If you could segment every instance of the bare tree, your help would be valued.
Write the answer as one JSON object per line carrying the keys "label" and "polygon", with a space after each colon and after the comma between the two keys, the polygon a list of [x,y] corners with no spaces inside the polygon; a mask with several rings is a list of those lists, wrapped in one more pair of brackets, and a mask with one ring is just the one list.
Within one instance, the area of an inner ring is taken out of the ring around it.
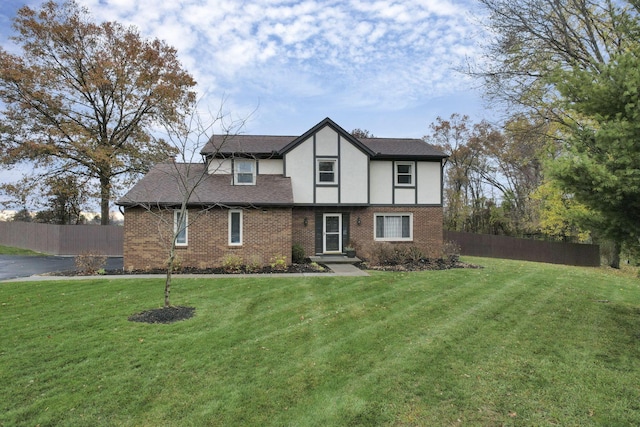
{"label": "bare tree", "polygon": [[576,67],[598,72],[600,65],[607,63],[615,53],[621,52],[637,39],[637,34],[630,34],[631,29],[628,22],[638,16],[638,6],[635,2],[606,0],[602,1],[584,0],[479,0],[489,14],[489,20],[482,22],[494,36],[487,42],[485,48],[486,56],[484,62],[471,66],[471,74],[481,77],[484,81],[486,93],[491,99],[506,103],[506,107],[522,106],[549,115],[556,92],[548,79],[555,70]]}
{"label": "bare tree", "polygon": [[[220,150],[224,148],[226,141],[243,128],[247,119],[231,119],[220,107],[217,113],[209,112],[207,120],[195,109],[184,125],[167,127],[167,140],[175,150],[176,156],[163,163],[157,165],[128,193],[118,203],[122,205],[142,208],[149,214],[156,218],[160,240],[165,246],[167,252],[164,294],[164,307],[171,307],[170,299],[172,275],[176,267],[176,249],[178,242],[185,234],[189,226],[198,221],[204,213],[222,204],[204,200],[199,193],[199,189],[215,171],[216,166],[208,164],[205,159],[195,161],[201,150],[213,135],[214,131],[220,132],[215,136],[221,140],[215,145]],[[158,188],[156,184],[171,182],[172,188]],[[164,199],[161,194],[171,194],[170,199]]]}

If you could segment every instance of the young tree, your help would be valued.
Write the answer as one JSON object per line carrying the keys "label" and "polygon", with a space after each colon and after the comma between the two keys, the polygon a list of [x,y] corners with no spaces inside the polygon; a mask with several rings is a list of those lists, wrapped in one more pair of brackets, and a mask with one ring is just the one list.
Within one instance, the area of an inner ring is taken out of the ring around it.
{"label": "young tree", "polygon": [[[209,202],[204,203],[200,193],[201,188],[215,171],[215,166],[207,164],[206,160],[196,162],[194,160],[204,146],[212,138],[214,128],[222,128],[222,133],[215,136],[220,140],[216,145],[218,150],[225,148],[226,142],[244,126],[245,120],[230,120],[221,107],[217,114],[211,116],[211,120],[205,121],[195,109],[185,124],[168,126],[166,130],[167,138],[177,155],[157,165],[117,203],[125,206],[144,209],[147,214],[155,217],[158,224],[159,240],[167,252],[164,294],[164,308],[172,306],[170,298],[172,277],[176,264],[176,248],[179,241],[186,234],[186,230],[210,210],[223,205]],[[172,188],[159,188],[160,183],[170,182]],[[161,199],[167,194],[171,194],[169,201]]]}
{"label": "young tree", "polygon": [[195,85],[193,78],[182,68],[175,49],[160,40],[143,40],[135,28],[126,28],[115,22],[93,23],[86,9],[82,8],[73,0],[69,0],[61,4],[53,1],[45,2],[38,12],[26,6],[20,9],[14,21],[17,34],[11,39],[21,46],[23,53],[19,57],[0,48],[0,98],[3,103],[0,120],[3,125],[0,129],[0,161],[9,166],[26,161],[45,169],[47,174],[71,173],[84,176],[95,181],[99,187],[102,224],[108,224],[110,199],[122,180],[134,177],[147,170],[150,165],[168,156],[172,149],[165,141],[154,139],[150,132],[159,124],[180,123],[193,104],[195,96],[191,90]]}

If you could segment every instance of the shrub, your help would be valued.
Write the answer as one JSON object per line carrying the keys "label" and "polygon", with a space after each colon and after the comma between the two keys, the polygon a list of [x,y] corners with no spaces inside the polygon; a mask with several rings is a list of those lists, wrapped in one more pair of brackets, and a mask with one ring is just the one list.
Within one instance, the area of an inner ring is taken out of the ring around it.
{"label": "shrub", "polygon": [[459,260],[461,249],[457,242],[453,241],[444,242],[442,250],[442,258],[451,262],[454,263],[458,262]]}
{"label": "shrub", "polygon": [[374,245],[372,252],[373,261],[380,265],[396,265],[400,263],[403,263],[406,259],[405,249],[401,247],[383,243],[378,243]]}
{"label": "shrub", "polygon": [[96,253],[92,252],[87,252],[76,256],[75,259],[75,265],[77,273],[83,275],[94,275],[106,265],[107,257],[106,255]]}
{"label": "shrub", "polygon": [[252,255],[247,265],[246,266],[247,272],[257,272],[261,270],[263,266],[263,264],[262,257],[258,255]]}
{"label": "shrub", "polygon": [[230,273],[237,272],[241,270],[243,264],[243,260],[240,256],[232,254],[227,254],[223,259],[222,263],[222,267],[225,271]]}
{"label": "shrub", "polygon": [[292,247],[292,262],[298,264],[300,264],[304,262],[305,258],[305,252],[303,247],[299,244],[294,244]]}
{"label": "shrub", "polygon": [[270,266],[273,270],[279,271],[283,271],[287,269],[286,258],[285,256],[284,256],[277,255],[272,258],[271,257]]}
{"label": "shrub", "polygon": [[406,259],[407,260],[413,262],[418,262],[426,258],[424,253],[421,249],[416,246],[410,246],[404,251]]}

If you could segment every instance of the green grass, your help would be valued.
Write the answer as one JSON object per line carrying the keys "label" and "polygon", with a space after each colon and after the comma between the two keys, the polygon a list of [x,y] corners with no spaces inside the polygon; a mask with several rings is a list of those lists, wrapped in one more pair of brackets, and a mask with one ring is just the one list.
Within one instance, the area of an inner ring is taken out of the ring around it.
{"label": "green grass", "polygon": [[32,250],[13,247],[0,245],[0,255],[40,255],[40,253],[32,251]]}
{"label": "green grass", "polygon": [[634,277],[605,270],[486,259],[471,259],[487,268],[415,273],[375,273],[363,278],[302,278],[174,279],[173,304],[196,306],[195,318],[167,326],[127,322],[127,316],[162,304],[162,280],[95,280],[0,284],[0,425],[218,426],[389,426],[508,425],[617,426],[640,425],[640,282]]}

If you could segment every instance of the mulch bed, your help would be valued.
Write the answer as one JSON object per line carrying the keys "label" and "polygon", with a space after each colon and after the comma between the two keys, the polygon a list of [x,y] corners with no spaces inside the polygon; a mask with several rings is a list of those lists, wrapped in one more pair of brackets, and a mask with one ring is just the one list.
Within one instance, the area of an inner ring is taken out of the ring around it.
{"label": "mulch bed", "polygon": [[195,307],[179,306],[169,306],[145,311],[132,315],[127,319],[130,321],[148,323],[158,323],[167,324],[191,318],[195,315]]}
{"label": "mulch bed", "polygon": [[414,261],[406,261],[401,263],[378,265],[365,265],[359,266],[359,268],[382,271],[416,271],[439,270],[443,270],[459,268],[483,268],[482,266],[468,263],[462,262],[456,257],[452,257],[445,259],[441,258],[435,259],[422,259]]}
{"label": "mulch bed", "polygon": [[[190,274],[261,274],[284,273],[326,273],[332,271],[320,264],[313,265],[304,263],[302,264],[293,264],[284,269],[280,268],[273,268],[268,266],[260,268],[250,268],[243,266],[237,269],[230,270],[221,267],[215,268],[203,268],[185,267],[173,272],[173,275]],[[115,270],[105,270],[99,273],[89,274],[73,270],[51,273],[51,275],[60,276],[107,275],[125,275],[148,274],[166,274],[166,270],[162,269],[132,270],[125,271],[120,269]]]}

